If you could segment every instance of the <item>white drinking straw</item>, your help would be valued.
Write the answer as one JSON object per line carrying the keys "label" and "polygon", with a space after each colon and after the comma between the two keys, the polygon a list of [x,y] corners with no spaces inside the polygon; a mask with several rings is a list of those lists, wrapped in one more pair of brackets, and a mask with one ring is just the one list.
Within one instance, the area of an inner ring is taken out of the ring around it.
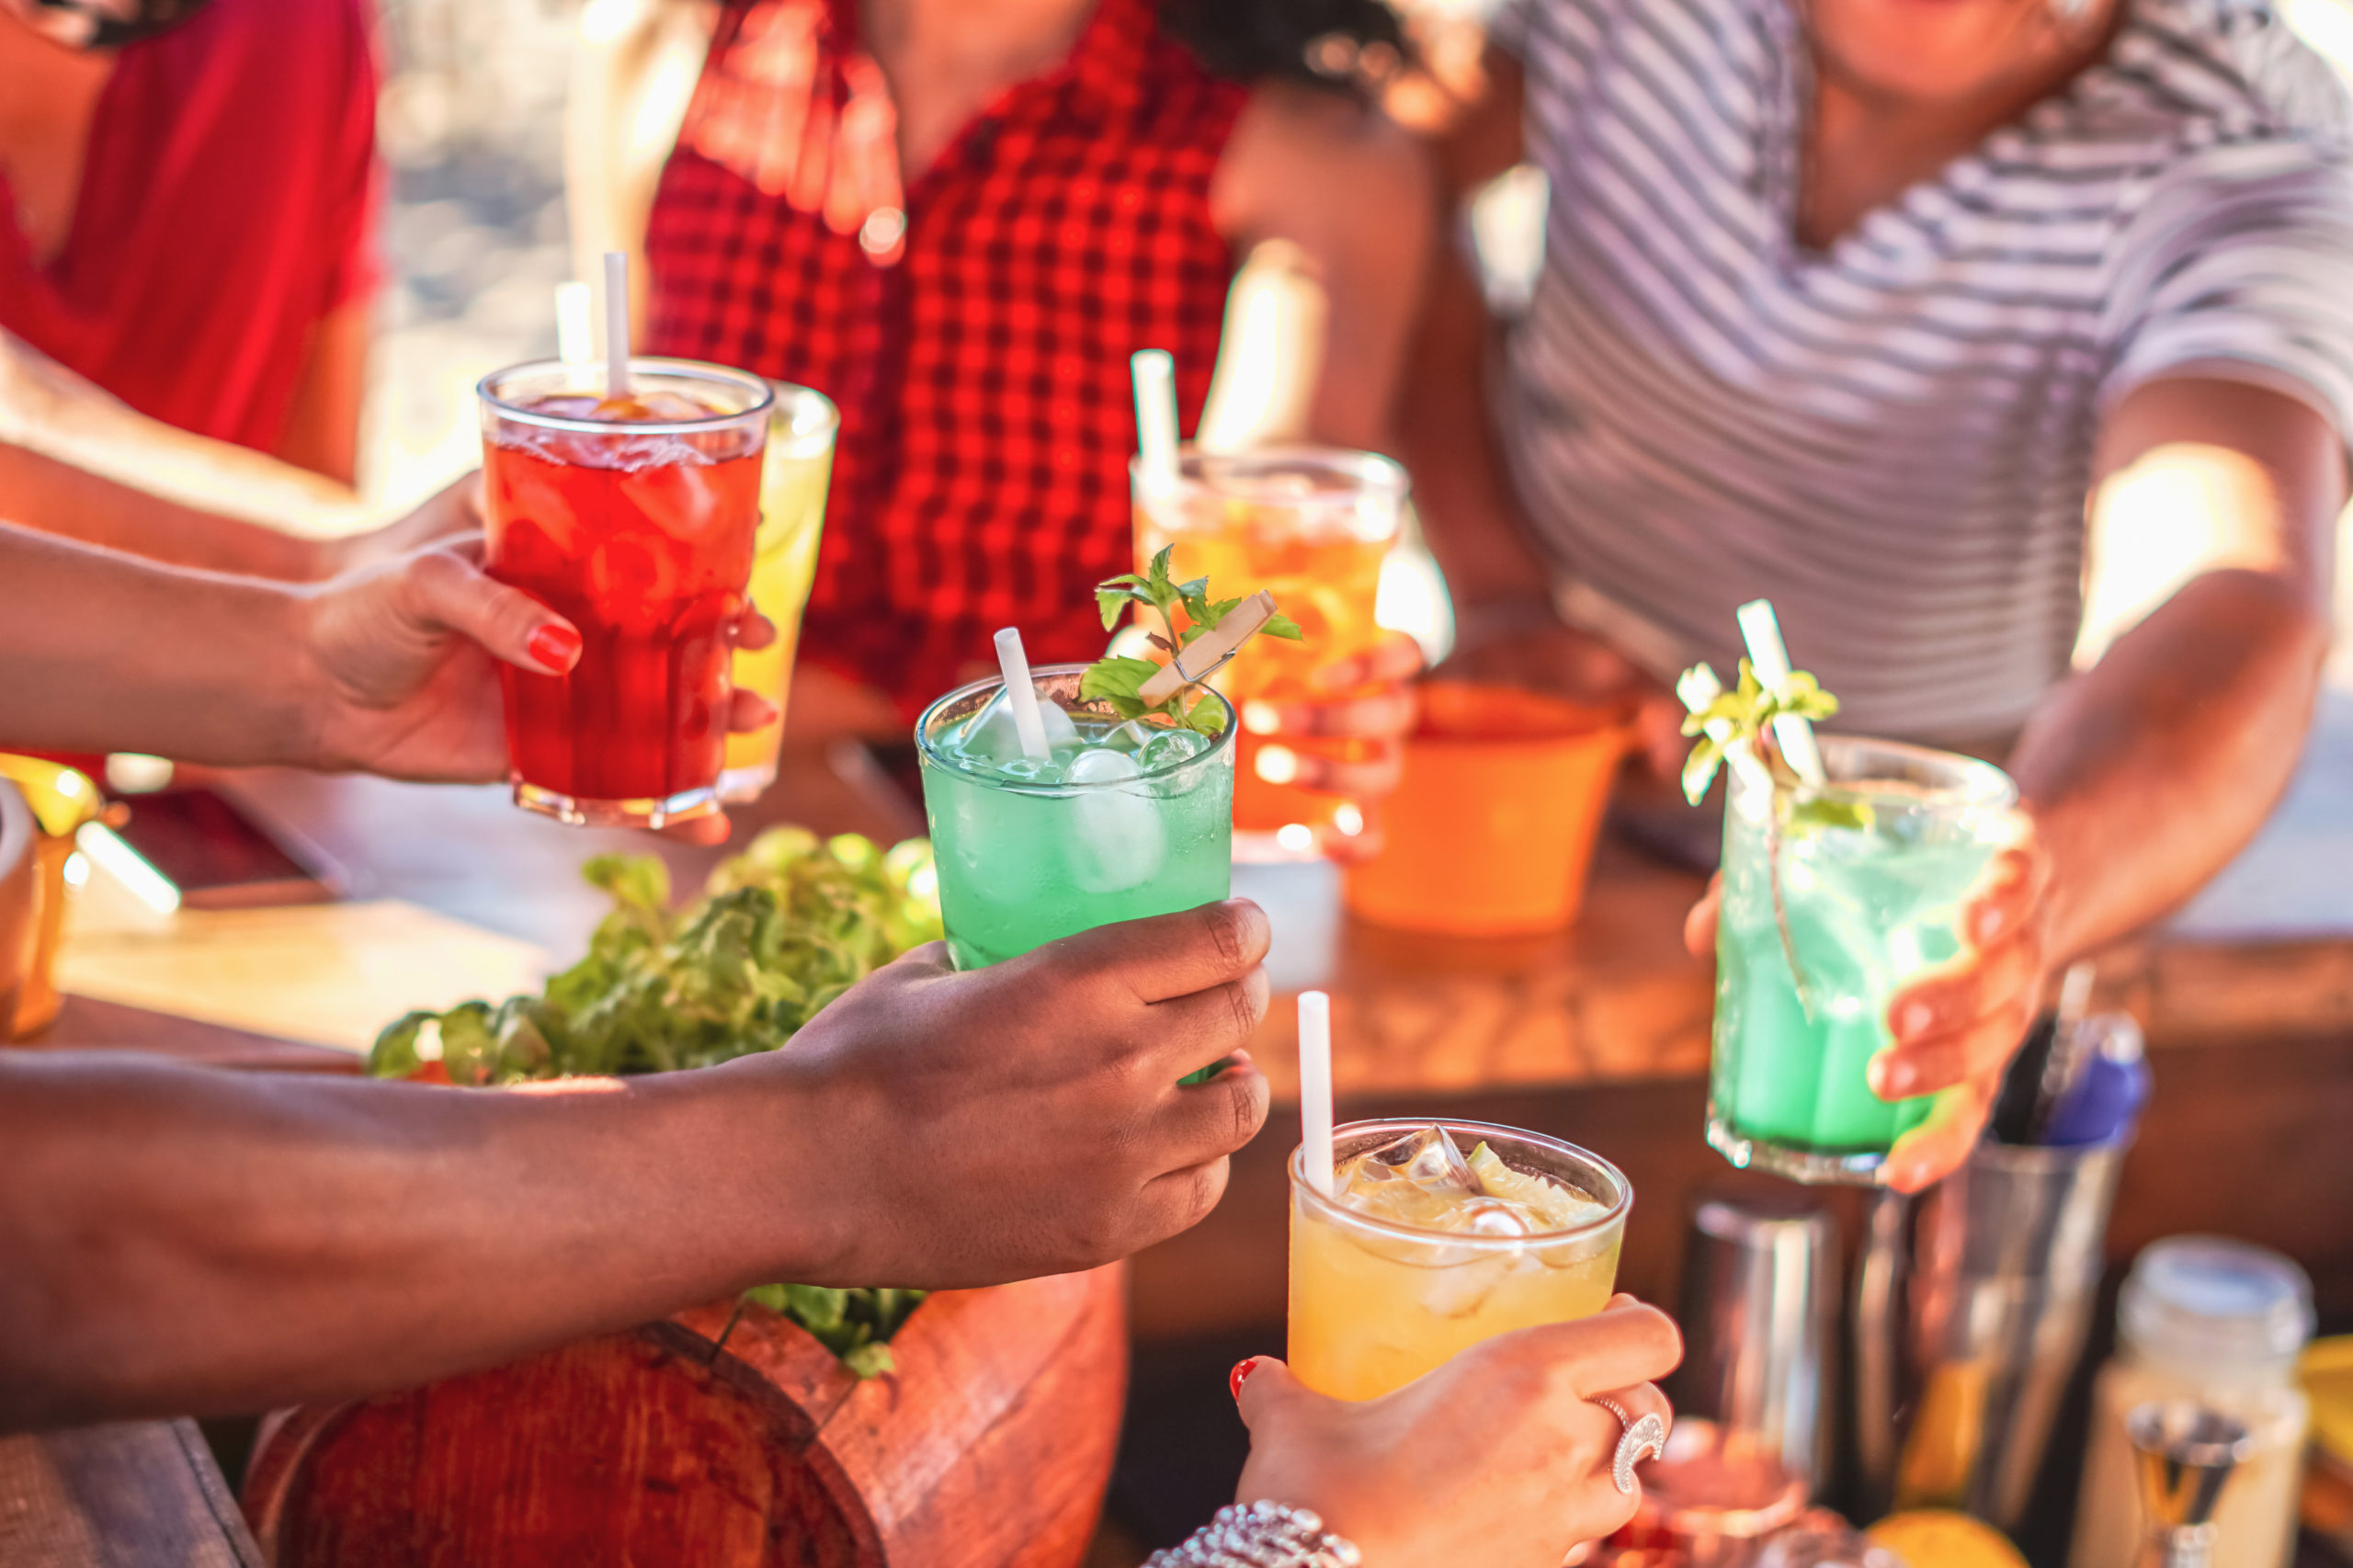
{"label": "white drinking straw", "polygon": [[[1760,598],[1741,606],[1736,614],[1756,678],[1768,689],[1779,687],[1790,677],[1792,667],[1770,601]],[[1794,714],[1777,716],[1773,722],[1774,736],[1782,753],[1802,778],[1817,788],[1827,782],[1823,762],[1809,722]]]}
{"label": "white drinking straw", "polygon": [[1029,664],[1017,628],[1007,627],[995,633],[995,643],[1003,676],[1007,701],[1024,754],[1031,759],[1045,760],[1050,754]]}
{"label": "white drinking straw", "polygon": [[1298,997],[1298,1052],[1304,1174],[1319,1193],[1329,1199],[1335,1190],[1334,1115],[1329,1000],[1327,993],[1308,990]]}
{"label": "white drinking straw", "polygon": [[604,256],[606,344],[608,372],[608,397],[623,398],[631,395],[628,261],[624,253],[608,250]]}
{"label": "white drinking straw", "polygon": [[593,292],[588,283],[568,281],[557,285],[554,291],[559,358],[567,365],[590,365],[595,361]]}
{"label": "white drinking straw", "polygon": [[1138,428],[1140,468],[1144,487],[1152,493],[1164,493],[1176,487],[1178,437],[1173,358],[1167,350],[1154,348],[1136,351],[1131,360]]}

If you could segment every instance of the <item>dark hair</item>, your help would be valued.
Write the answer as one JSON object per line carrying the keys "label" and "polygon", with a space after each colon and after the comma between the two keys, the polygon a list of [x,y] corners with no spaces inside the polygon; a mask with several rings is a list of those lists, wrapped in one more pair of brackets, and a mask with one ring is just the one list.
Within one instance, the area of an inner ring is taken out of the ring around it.
{"label": "dark hair", "polygon": [[1212,74],[1241,83],[1281,79],[1364,92],[1375,88],[1407,62],[1410,49],[1397,15],[1384,0],[1161,0],[1162,29],[1186,45]]}
{"label": "dark hair", "polygon": [[159,34],[179,24],[206,4],[208,0],[138,0],[132,17],[121,19],[85,0],[32,0],[38,7],[81,16],[93,27],[85,47],[99,49],[113,48]]}

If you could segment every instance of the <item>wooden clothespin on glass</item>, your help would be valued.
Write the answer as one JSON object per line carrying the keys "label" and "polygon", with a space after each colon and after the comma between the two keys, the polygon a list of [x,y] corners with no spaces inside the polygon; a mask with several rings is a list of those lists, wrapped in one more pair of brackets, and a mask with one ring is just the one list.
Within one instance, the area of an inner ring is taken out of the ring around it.
{"label": "wooden clothespin on glass", "polygon": [[1187,646],[1174,651],[1170,663],[1141,686],[1138,696],[1149,707],[1171,699],[1180,687],[1203,681],[1231,660],[1245,643],[1278,612],[1272,595],[1262,589],[1239,603],[1212,628]]}

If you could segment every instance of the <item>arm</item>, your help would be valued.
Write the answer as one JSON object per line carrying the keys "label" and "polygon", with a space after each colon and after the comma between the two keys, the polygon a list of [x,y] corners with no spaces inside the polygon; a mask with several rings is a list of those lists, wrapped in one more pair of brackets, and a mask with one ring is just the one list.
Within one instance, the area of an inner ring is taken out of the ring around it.
{"label": "arm", "polygon": [[1488,90],[1440,146],[1439,219],[1425,231],[1430,245],[1428,293],[1414,334],[1401,426],[1404,454],[1414,473],[1428,545],[1444,571],[1461,618],[1471,623],[1487,608],[1537,606],[1549,614],[1551,568],[1538,550],[1506,476],[1489,409],[1488,368],[1495,339],[1481,290],[1459,242],[1454,220],[1477,188],[1512,166],[1521,157],[1522,73],[1517,60],[1499,51],[1488,51]]}
{"label": "arm", "polygon": [[1305,389],[1304,429],[1254,432],[1256,437],[1300,433],[1332,445],[1387,449],[1407,342],[1423,286],[1433,196],[1430,160],[1419,142],[1376,109],[1333,92],[1279,82],[1256,87],[1233,131],[1211,188],[1211,218],[1241,253],[1277,244],[1286,247],[1317,306],[1299,311],[1290,343],[1228,347],[1221,358],[1222,380],[1231,379],[1233,360],[1264,356],[1269,369],[1279,370],[1286,351],[1316,367],[1312,389]]}
{"label": "arm", "polygon": [[1441,145],[1441,211],[1449,221],[1432,225],[1428,292],[1413,336],[1401,418],[1402,449],[1414,476],[1425,539],[1445,574],[1456,617],[1456,645],[1446,673],[1559,692],[1575,700],[1631,712],[1648,767],[1662,778],[1674,778],[1683,749],[1680,707],[1657,681],[1600,637],[1561,622],[1552,589],[1559,570],[1542,551],[1515,494],[1498,444],[1491,396],[1493,365],[1500,342],[1452,220],[1476,190],[1522,157],[1523,74],[1516,58],[1492,48],[1485,57],[1486,93],[1462,115]]}
{"label": "arm", "polygon": [[0,1146],[10,1151],[0,1218],[0,1430],[149,1415],[234,1412],[404,1387],[773,1282],[964,1287],[1095,1266],[1165,1237],[1202,1218],[1222,1191],[1226,1154],[1254,1135],[1267,1110],[1265,1080],[1244,1062],[1190,1089],[1177,1078],[1236,1051],[1265,1008],[1267,924],[1253,905],[1231,903],[1087,933],[986,971],[955,974],[935,944],[876,973],[825,1011],[782,1051],[699,1072],[486,1090],[213,1072],[88,1052],[0,1059]]}
{"label": "arm", "polygon": [[718,7],[705,0],[620,0],[584,13],[573,59],[564,126],[564,175],[574,276],[582,280],[601,277],[601,255],[617,250],[629,256],[633,307],[641,325],[650,278],[644,262],[645,231],[663,170],[674,148],[716,26]]}
{"label": "arm", "polygon": [[288,579],[316,575],[327,569],[322,536],[348,529],[360,515],[358,500],[347,486],[244,449],[196,436],[143,416],[7,335],[0,332],[0,520],[188,566]]}
{"label": "arm", "polygon": [[1874,1089],[1889,1097],[1945,1091],[1927,1123],[1901,1141],[1890,1157],[1893,1181],[1914,1190],[1957,1166],[1974,1142],[2052,971],[2169,913],[2225,865],[2262,824],[2298,762],[2327,644],[2330,533],[2347,495],[2344,449],[2327,422],[2301,401],[2239,382],[2183,377],[2149,381],[2119,403],[2101,432],[2092,506],[2094,554],[2151,555],[2185,528],[2193,543],[2149,597],[2162,600],[2086,669],[2057,686],[2031,718],[2010,763],[2030,834],[1999,859],[1960,920],[1972,949],[1962,960],[1897,993],[1888,1009],[1894,1046],[1871,1066]]}
{"label": "arm", "polygon": [[[1231,449],[1304,439],[1353,449],[1389,449],[1406,342],[1422,285],[1432,179],[1425,149],[1376,108],[1335,92],[1274,81],[1257,86],[1233,130],[1211,186],[1211,213],[1221,233],[1248,258],[1234,281],[1215,377],[1199,432],[1204,444]],[[1269,747],[1256,756],[1262,774],[1277,756],[1290,764],[1290,782],[1375,801],[1395,790],[1402,762],[1398,740],[1413,724],[1416,702],[1405,682],[1423,667],[1419,646],[1404,632],[1394,632],[1327,663],[1314,673],[1315,696],[1246,704],[1243,720],[1255,734],[1314,737],[1309,745]],[[1325,851],[1349,860],[1375,851],[1380,842],[1377,824],[1369,834],[1326,835]]]}
{"label": "arm", "polygon": [[315,324],[297,385],[287,428],[275,455],[285,463],[323,475],[346,488],[356,484],[359,428],[368,354],[372,335],[373,298],[364,297],[339,306]]}
{"label": "arm", "polygon": [[2301,401],[2239,382],[2174,378],[2148,383],[2120,403],[2101,433],[2093,512],[2094,579],[2119,558],[2145,553],[2186,506],[2199,542],[2178,588],[2109,646],[2096,663],[2060,686],[2031,718],[2011,766],[2052,862],[2052,961],[2064,962],[2137,929],[2178,906],[2230,861],[2259,828],[2288,782],[2301,752],[2330,636],[2327,601],[2334,524],[2347,498],[2341,440],[2320,415]]}
{"label": "arm", "polygon": [[184,502],[166,498],[22,446],[0,440],[0,518],[28,528],[188,566],[290,581],[314,575],[321,542],[246,522]]}
{"label": "arm", "polygon": [[429,551],[313,587],[189,572],[0,524],[0,576],[9,606],[0,623],[0,733],[23,744],[78,751],[147,751],[199,762],[371,769],[408,778],[493,779],[507,771],[494,660],[561,674],[578,655],[577,631],[527,596],[490,580],[460,551]]}

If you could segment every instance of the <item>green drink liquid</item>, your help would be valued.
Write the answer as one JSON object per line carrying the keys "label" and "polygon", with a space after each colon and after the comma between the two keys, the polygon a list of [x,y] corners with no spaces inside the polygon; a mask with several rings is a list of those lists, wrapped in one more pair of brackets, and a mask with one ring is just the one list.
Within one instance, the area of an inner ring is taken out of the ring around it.
{"label": "green drink liquid", "polygon": [[1126,722],[1105,705],[1078,700],[1079,666],[1054,666],[1033,672],[1053,750],[1036,762],[1018,754],[997,680],[979,683],[938,699],[918,724],[925,798],[947,937],[958,969],[982,968],[1094,926],[1198,907],[1230,896],[1233,723],[1213,740],[1154,719]]}
{"label": "green drink liquid", "polygon": [[[1934,1096],[1884,1102],[1869,1088],[1866,1064],[1893,1042],[1885,1019],[1890,997],[1915,976],[1961,954],[1958,911],[2003,841],[2012,789],[1998,770],[1966,758],[1893,744],[1824,737],[1822,746],[1832,783],[1817,796],[1802,790],[1779,832],[1779,876],[1788,941],[1777,921],[1767,831],[1771,796],[1732,778],[1727,808],[1711,1085],[1710,1140],[1738,1165],[1753,1164],[1803,1180],[1870,1181],[1896,1138],[1926,1119]],[[1792,949],[1804,983],[1791,972]]]}

